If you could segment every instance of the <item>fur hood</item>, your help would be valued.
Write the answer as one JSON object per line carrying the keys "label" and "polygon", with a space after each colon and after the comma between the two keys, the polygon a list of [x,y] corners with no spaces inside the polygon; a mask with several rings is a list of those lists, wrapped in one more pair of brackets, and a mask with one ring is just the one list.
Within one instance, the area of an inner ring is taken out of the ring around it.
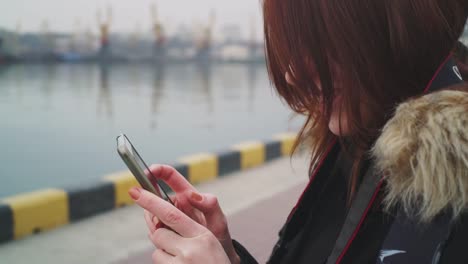
{"label": "fur hood", "polygon": [[387,207],[399,206],[409,214],[424,222],[429,221],[442,212],[449,211],[456,217],[468,208],[468,92],[446,90],[431,93],[421,97],[404,102],[398,106],[394,115],[384,127],[381,134],[372,150],[376,170],[386,179],[387,186],[385,202]]}

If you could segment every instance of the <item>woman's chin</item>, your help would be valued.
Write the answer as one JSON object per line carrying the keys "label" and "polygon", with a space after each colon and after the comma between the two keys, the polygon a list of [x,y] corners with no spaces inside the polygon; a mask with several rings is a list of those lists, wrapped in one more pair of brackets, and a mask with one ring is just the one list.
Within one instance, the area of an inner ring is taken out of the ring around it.
{"label": "woman's chin", "polygon": [[337,136],[347,136],[349,133],[346,128],[346,125],[344,124],[342,124],[341,132],[340,130],[340,126],[338,121],[333,119],[329,121],[329,129],[331,133]]}

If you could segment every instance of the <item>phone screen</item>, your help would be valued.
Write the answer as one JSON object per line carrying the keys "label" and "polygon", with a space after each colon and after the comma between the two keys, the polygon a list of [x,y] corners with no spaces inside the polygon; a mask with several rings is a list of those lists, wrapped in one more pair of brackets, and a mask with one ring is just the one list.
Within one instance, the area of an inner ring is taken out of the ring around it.
{"label": "phone screen", "polygon": [[[142,187],[148,191],[149,191],[168,201],[173,204],[172,200],[169,197],[163,188],[161,188],[157,179],[152,173],[147,165],[143,160],[128,138],[125,134],[122,134],[117,137],[117,148],[118,152],[125,163]],[[164,196],[163,198],[162,193]]]}

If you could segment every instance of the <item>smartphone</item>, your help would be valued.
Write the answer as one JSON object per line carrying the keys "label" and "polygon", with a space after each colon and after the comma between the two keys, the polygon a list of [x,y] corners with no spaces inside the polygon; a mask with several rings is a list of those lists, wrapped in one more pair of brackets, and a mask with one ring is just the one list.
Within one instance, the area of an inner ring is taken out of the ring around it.
{"label": "smartphone", "polygon": [[[120,134],[122,135],[117,136],[117,151],[122,159],[141,186],[141,187],[150,192],[169,202],[173,205],[175,205],[164,190],[160,185],[158,180],[152,173],[135,148],[128,138],[125,134]],[[153,182],[157,183],[154,185],[151,183]],[[152,181],[149,180],[151,176]]]}

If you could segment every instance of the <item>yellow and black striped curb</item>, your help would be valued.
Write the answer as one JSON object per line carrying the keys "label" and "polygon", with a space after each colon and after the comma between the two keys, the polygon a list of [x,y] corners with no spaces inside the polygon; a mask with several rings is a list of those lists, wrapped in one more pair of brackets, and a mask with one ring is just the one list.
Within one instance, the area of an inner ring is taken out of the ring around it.
{"label": "yellow and black striped curb", "polygon": [[[106,176],[101,181],[83,186],[68,188],[54,188],[18,195],[0,200],[0,243],[24,237],[36,233],[52,229],[103,212],[126,205],[132,204],[133,200],[128,196],[128,189],[139,184],[129,171]],[[288,133],[275,136],[272,140],[265,142],[247,142],[236,145],[227,150],[214,153],[203,153],[182,158],[173,166],[193,184],[209,181],[233,172],[258,166],[273,159],[290,155],[294,144],[297,139],[297,134]],[[165,184],[164,189],[170,190]]]}

